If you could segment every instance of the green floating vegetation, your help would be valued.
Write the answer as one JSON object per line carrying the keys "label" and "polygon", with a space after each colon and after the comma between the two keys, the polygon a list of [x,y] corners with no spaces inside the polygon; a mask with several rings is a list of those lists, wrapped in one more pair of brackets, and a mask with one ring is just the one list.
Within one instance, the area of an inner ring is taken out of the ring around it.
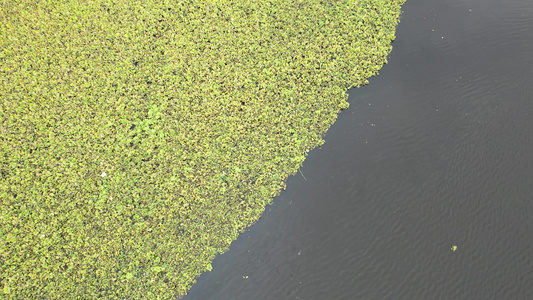
{"label": "green floating vegetation", "polygon": [[323,144],[322,136],[337,117],[339,111],[348,107],[346,90],[366,84],[387,60],[403,0],[305,1],[214,1],[88,0],[68,1],[46,0],[2,0],[0,7],[0,285],[5,299],[87,299],[91,298],[128,299],[171,299],[185,294],[198,275],[211,268],[210,261],[229,246],[242,230],[254,222],[284,186],[284,180],[300,168],[308,150]]}

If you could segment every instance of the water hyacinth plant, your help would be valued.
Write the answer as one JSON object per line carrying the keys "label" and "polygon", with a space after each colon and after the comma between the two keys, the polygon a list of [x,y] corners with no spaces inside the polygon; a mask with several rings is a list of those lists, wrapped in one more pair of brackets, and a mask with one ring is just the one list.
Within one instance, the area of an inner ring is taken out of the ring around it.
{"label": "water hyacinth plant", "polygon": [[284,186],[284,180],[300,168],[308,150],[323,144],[322,136],[337,117],[339,111],[348,107],[346,90],[365,84],[386,62],[403,0],[285,1],[188,1],[90,0],[68,1],[2,0],[0,7],[0,285],[5,299],[175,298],[185,293],[198,275],[211,268],[210,261],[229,246],[239,233],[259,218],[264,208]]}

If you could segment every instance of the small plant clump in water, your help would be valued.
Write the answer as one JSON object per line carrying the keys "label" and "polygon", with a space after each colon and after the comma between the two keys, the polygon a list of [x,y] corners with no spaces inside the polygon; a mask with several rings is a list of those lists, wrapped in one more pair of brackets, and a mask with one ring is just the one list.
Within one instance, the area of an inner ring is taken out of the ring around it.
{"label": "small plant clump in water", "polygon": [[128,298],[170,299],[185,294],[198,275],[211,268],[210,261],[229,246],[240,232],[259,218],[264,208],[280,191],[287,176],[296,172],[305,159],[307,151],[324,143],[321,137],[336,118],[339,111],[348,107],[346,90],[365,84],[386,62],[403,0],[310,1],[104,1],[100,0],[60,1],[6,0],[0,8],[0,200],[0,281],[5,299]]}

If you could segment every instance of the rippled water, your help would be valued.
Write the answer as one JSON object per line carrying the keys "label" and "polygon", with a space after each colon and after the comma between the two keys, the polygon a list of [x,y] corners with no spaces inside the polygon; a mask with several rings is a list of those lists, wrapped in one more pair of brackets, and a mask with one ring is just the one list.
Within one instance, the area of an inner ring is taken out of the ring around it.
{"label": "rippled water", "polygon": [[[344,111],[326,136],[326,145],[311,152],[299,174],[288,180],[287,190],[274,200],[260,220],[234,242],[227,253],[215,258],[213,271],[203,274],[184,300],[233,299],[533,299],[533,0],[407,0],[389,63],[368,86],[350,91],[351,108]],[[457,246],[455,253],[449,248],[453,245]]]}

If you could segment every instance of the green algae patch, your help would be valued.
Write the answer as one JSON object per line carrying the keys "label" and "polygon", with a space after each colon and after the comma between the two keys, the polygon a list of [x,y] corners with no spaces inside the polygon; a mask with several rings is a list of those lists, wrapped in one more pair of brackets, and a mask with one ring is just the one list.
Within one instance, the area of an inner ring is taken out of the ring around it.
{"label": "green algae patch", "polygon": [[299,169],[309,150],[323,144],[322,136],[335,120],[339,111],[348,107],[346,90],[365,84],[386,62],[403,0],[313,1],[56,1],[2,0],[0,7],[0,285],[5,299],[174,298],[185,293],[198,275],[211,268],[210,261],[226,249],[239,233],[259,218],[263,209],[283,189],[285,178]]}

